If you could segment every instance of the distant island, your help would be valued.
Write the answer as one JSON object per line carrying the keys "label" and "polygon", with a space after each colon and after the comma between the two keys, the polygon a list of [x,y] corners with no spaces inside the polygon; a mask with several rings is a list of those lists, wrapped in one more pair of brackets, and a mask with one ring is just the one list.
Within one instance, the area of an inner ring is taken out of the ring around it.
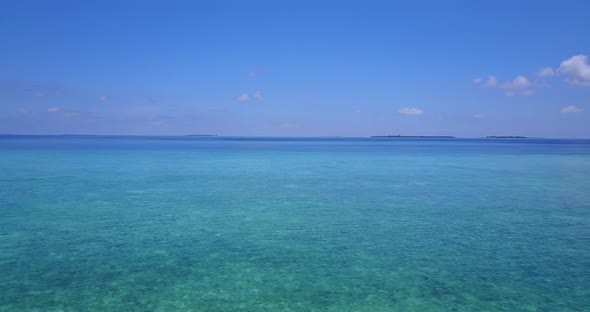
{"label": "distant island", "polygon": [[371,136],[371,138],[435,138],[440,139],[438,138],[443,138],[447,139],[448,138],[457,138],[453,136],[411,136],[393,135],[382,135],[380,136]]}
{"label": "distant island", "polygon": [[187,134],[189,135],[185,135],[183,136],[192,137],[210,137],[219,136],[216,134]]}
{"label": "distant island", "polygon": [[70,137],[91,137],[98,136],[100,135],[94,134],[58,134],[55,136]]}
{"label": "distant island", "polygon": [[526,138],[528,137],[520,136],[488,136],[485,138],[492,139],[521,139]]}

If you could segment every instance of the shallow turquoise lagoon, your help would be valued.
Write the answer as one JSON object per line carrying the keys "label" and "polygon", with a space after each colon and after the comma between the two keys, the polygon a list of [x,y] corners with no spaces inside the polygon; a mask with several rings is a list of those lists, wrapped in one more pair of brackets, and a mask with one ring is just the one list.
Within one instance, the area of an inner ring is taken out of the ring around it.
{"label": "shallow turquoise lagoon", "polygon": [[364,139],[133,137],[36,137],[2,136],[0,140],[0,311],[590,311],[590,140]]}

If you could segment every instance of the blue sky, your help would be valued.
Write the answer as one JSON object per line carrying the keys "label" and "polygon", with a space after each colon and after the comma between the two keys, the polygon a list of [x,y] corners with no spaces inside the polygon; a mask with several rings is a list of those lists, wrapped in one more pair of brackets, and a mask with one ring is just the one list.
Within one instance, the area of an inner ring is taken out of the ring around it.
{"label": "blue sky", "polygon": [[0,133],[37,134],[206,134],[261,136],[363,136],[384,134],[480,136],[491,135],[519,135],[549,137],[590,137],[590,5],[588,1],[238,1],[52,1],[0,0]]}

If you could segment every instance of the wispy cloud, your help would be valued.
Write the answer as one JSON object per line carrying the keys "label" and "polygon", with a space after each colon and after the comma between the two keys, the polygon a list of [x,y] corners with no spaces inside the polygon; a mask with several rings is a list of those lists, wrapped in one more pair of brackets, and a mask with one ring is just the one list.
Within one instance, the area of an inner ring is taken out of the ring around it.
{"label": "wispy cloud", "polygon": [[240,102],[244,102],[252,100],[260,101],[264,100],[264,97],[260,91],[256,91],[254,94],[250,95],[248,93],[244,93],[240,95],[235,99]]}
{"label": "wispy cloud", "polygon": [[572,106],[567,106],[562,108],[561,111],[562,114],[575,113],[580,113],[584,111],[583,109],[574,105],[570,105]]}
{"label": "wispy cloud", "polygon": [[261,93],[260,91],[256,91],[252,97],[254,98],[252,99],[259,100],[263,100],[264,98],[264,97]]}
{"label": "wispy cloud", "polygon": [[553,68],[549,67],[545,67],[538,70],[538,76],[542,78],[547,77],[553,76],[555,75],[555,71]]}
{"label": "wispy cloud", "polygon": [[505,90],[504,95],[508,96],[521,95],[525,96],[532,95],[534,92],[533,88],[541,85],[534,84],[526,77],[522,75],[517,76],[513,80],[500,82],[495,76],[491,75],[486,79],[477,78],[473,79],[474,84],[480,85],[486,87],[503,89]]}
{"label": "wispy cloud", "polygon": [[48,109],[47,107],[47,112],[50,114],[62,117],[70,118],[71,117],[75,117],[81,114],[79,113],[81,112],[74,110],[65,110],[58,107],[49,107]]}
{"label": "wispy cloud", "polygon": [[101,102],[105,102],[109,100],[109,97],[105,95],[101,95],[100,97],[99,95],[99,99]]}
{"label": "wispy cloud", "polygon": [[532,88],[533,86],[531,82],[524,76],[518,76],[511,81],[505,83],[500,87],[510,90],[505,92],[505,96],[522,95],[526,96],[534,94],[534,92]]}
{"label": "wispy cloud", "polygon": [[422,109],[413,107],[405,107],[399,110],[400,115],[401,114],[406,115],[421,115],[425,112]]}
{"label": "wispy cloud", "polygon": [[473,114],[472,117],[476,119],[485,119],[486,117],[486,115],[485,114],[477,113],[475,114]]}
{"label": "wispy cloud", "polygon": [[[492,75],[491,75],[485,80],[484,85],[490,87],[496,87],[498,85],[498,81],[496,77]],[[474,79],[477,80],[481,81],[482,80],[478,78]]]}
{"label": "wispy cloud", "polygon": [[248,101],[250,100],[250,96],[246,93],[244,93],[240,95],[235,99],[238,101],[243,102]]}

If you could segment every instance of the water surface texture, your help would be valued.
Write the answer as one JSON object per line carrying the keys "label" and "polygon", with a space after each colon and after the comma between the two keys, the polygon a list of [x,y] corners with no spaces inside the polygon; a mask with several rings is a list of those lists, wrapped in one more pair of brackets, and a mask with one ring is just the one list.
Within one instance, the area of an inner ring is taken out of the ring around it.
{"label": "water surface texture", "polygon": [[394,139],[322,139],[150,137],[42,137],[0,136],[0,311],[590,311],[590,140]]}

